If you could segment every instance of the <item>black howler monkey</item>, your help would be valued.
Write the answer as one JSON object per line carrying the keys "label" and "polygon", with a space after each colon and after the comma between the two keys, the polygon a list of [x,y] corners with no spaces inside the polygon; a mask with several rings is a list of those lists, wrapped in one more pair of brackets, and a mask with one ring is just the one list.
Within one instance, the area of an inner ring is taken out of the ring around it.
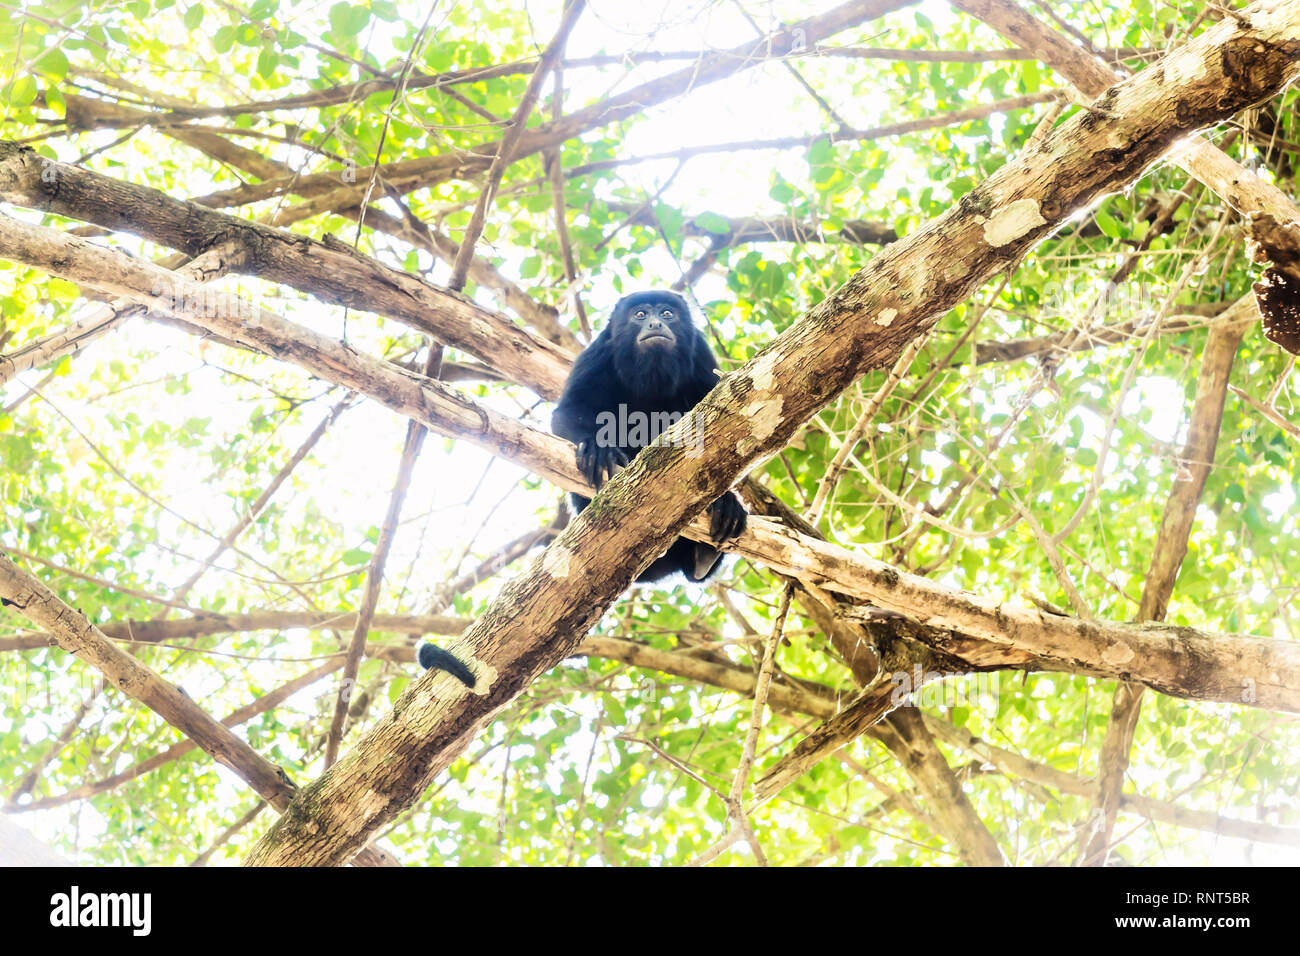
{"label": "black howler monkey", "polygon": [[[625,296],[615,306],[610,321],[576,360],[552,419],[552,431],[576,444],[579,470],[596,489],[699,402],[717,383],[716,362],[701,332],[693,325],[686,301],[676,293],[650,290]],[[656,582],[678,571],[691,581],[705,581],[717,570],[722,554],[711,544],[679,538],[638,576],[638,582]],[[710,505],[712,539],[719,544],[744,532],[748,514],[736,494],[728,491]],[[421,644],[418,654],[420,665],[450,671],[471,687],[474,676],[451,654],[435,645]],[[574,493],[571,497],[576,512],[585,509],[589,499]]]}
{"label": "black howler monkey", "polygon": [[[618,302],[607,325],[576,361],[552,420],[552,431],[576,444],[579,469],[596,489],[669,426],[692,409],[717,384],[716,362],[701,332],[693,325],[687,304],[680,295],[662,290],[629,294]],[[680,538],[636,578],[641,582],[659,581],[678,570],[691,581],[704,581],[715,572],[722,554],[712,545]],[[727,491],[710,506],[712,538],[720,543],[744,532],[748,514],[735,493]],[[574,493],[571,497],[576,511],[581,511],[590,500]]]}

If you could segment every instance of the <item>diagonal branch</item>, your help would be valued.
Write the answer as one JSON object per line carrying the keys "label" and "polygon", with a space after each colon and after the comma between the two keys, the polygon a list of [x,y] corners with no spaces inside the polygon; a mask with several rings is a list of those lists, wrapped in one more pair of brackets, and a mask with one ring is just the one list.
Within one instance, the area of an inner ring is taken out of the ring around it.
{"label": "diagonal branch", "polygon": [[926,807],[942,833],[952,836],[959,857],[965,864],[977,866],[1003,866],[1005,861],[996,840],[976,811],[934,740],[923,716],[915,707],[900,707],[889,715],[878,728],[880,740],[894,753],[926,799]]}
{"label": "diagonal branch", "polygon": [[[361,658],[376,609],[389,551],[395,538],[403,504],[428,430],[416,420],[408,420],[402,455],[386,513],[367,571],[364,593],[351,640],[348,645],[335,706],[325,745],[324,765],[327,769],[336,759]],[[442,348],[431,343],[425,370],[426,377],[435,378],[442,359]]]}
{"label": "diagonal branch", "polygon": [[1274,404],[1262,402],[1235,386],[1229,386],[1230,390],[1262,414],[1271,422],[1293,437],[1300,440],[1300,427],[1286,419],[1278,410]]}
{"label": "diagonal branch", "polygon": [[[1164,510],[1139,605],[1138,620],[1163,621],[1187,550],[1198,506],[1215,458],[1229,379],[1238,348],[1249,326],[1257,319],[1252,300],[1246,298],[1243,308],[1235,307],[1211,329],[1204,348],[1191,419],[1174,482]],[[1098,759],[1098,802],[1089,826],[1083,834],[1085,844],[1080,859],[1082,865],[1105,866],[1122,798],[1123,783],[1130,763],[1132,747],[1145,689],[1142,685],[1124,681],[1115,688],[1107,729]]]}
{"label": "diagonal branch", "polygon": [[[137,303],[115,301],[85,319],[0,356],[0,386],[21,373],[82,349],[92,341],[115,329],[127,319],[143,311]],[[175,266],[178,276],[206,283],[218,279],[239,260],[239,247],[230,243],[221,243],[184,265],[178,265],[185,257],[175,256],[164,260],[158,264],[165,267]]]}
{"label": "diagonal branch", "polygon": [[[281,811],[288,806],[296,788],[282,772],[195,703],[185,693],[118,648],[82,614],[67,605],[40,582],[0,552],[0,596],[53,635],[61,647],[97,668],[117,689],[146,705],[201,746],[208,755],[232,770],[270,804]],[[364,850],[368,863],[392,858],[382,851]]]}
{"label": "diagonal branch", "polygon": [[[1253,240],[1260,246],[1259,259],[1271,259],[1300,271],[1300,209],[1281,189],[1240,165],[1200,135],[1193,133],[1169,158],[1196,178],[1245,218]],[[1020,46],[1037,51],[1043,61],[1075,85],[1085,97],[1101,97],[1097,105],[1109,111],[1114,100],[1109,90],[1120,78],[1118,73],[1092,53],[1034,18],[1011,0],[949,0],[953,6],[981,20]],[[1285,2],[1263,2],[1252,5],[1242,16],[1242,28],[1272,31],[1293,46],[1298,39],[1286,29],[1290,13]],[[1195,64],[1184,48],[1167,54],[1162,65],[1150,67],[1172,73]],[[1279,54],[1294,56],[1294,51],[1286,52],[1279,46]]]}
{"label": "diagonal branch", "polygon": [[568,38],[585,8],[585,0],[568,0],[559,29],[543,54],[527,86],[509,126],[505,131],[496,152],[457,253],[448,287],[455,292],[461,291],[467,279],[471,258],[486,221],[487,210],[492,203],[507,166],[515,160],[515,152],[540,93],[543,82],[562,54]]}
{"label": "diagonal branch", "polygon": [[460,296],[435,287],[416,276],[386,267],[335,241],[319,242],[173,199],[153,189],[139,187],[73,167],[51,162],[28,149],[0,140],[0,198],[92,222],[109,229],[129,231],[196,256],[207,250],[212,237],[221,237],[247,252],[247,262],[232,262],[232,270],[298,288],[325,302],[391,316],[445,343],[481,358],[515,381],[551,399],[560,395],[570,362],[569,355],[560,348],[522,330],[507,318],[482,308]]}
{"label": "diagonal branch", "polygon": [[[25,803],[9,806],[9,812],[23,812],[47,809],[110,791],[180,758],[200,747],[200,743],[191,737],[103,779],[85,783],[70,790]],[[299,691],[316,683],[339,669],[343,662],[342,656],[330,660],[231,712],[221,722],[226,728],[234,728],[263,713],[268,712]]]}

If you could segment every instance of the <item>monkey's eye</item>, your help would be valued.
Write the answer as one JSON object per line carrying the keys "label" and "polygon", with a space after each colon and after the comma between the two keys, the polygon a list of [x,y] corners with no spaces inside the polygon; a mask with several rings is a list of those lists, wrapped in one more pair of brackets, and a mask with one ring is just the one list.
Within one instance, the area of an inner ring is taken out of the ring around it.
{"label": "monkey's eye", "polygon": [[665,318],[672,318],[673,314],[671,309],[666,308],[662,310],[661,315]]}
{"label": "monkey's eye", "polygon": [[638,309],[635,314],[637,318],[645,318],[647,315],[647,311],[644,309]]}

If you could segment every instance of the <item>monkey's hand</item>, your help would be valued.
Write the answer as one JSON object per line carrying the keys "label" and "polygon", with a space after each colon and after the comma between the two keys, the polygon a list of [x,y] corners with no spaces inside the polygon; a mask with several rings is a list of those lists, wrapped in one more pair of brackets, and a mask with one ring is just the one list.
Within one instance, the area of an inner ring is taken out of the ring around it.
{"label": "monkey's hand", "polygon": [[744,506],[734,491],[728,491],[710,506],[710,534],[715,544],[720,544],[743,533],[746,529],[748,514]]}
{"label": "monkey's hand", "polygon": [[620,469],[629,463],[629,457],[616,446],[600,445],[594,437],[577,443],[577,466],[592,488],[598,489]]}

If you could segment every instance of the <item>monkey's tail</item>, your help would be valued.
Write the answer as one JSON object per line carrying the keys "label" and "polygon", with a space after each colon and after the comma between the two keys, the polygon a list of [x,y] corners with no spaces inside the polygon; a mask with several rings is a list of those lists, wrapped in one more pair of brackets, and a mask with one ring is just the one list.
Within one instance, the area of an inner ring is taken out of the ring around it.
{"label": "monkey's tail", "polygon": [[449,652],[436,644],[425,642],[418,647],[417,654],[418,661],[423,669],[438,669],[452,674],[468,687],[472,688],[477,684],[477,679],[467,666]]}

